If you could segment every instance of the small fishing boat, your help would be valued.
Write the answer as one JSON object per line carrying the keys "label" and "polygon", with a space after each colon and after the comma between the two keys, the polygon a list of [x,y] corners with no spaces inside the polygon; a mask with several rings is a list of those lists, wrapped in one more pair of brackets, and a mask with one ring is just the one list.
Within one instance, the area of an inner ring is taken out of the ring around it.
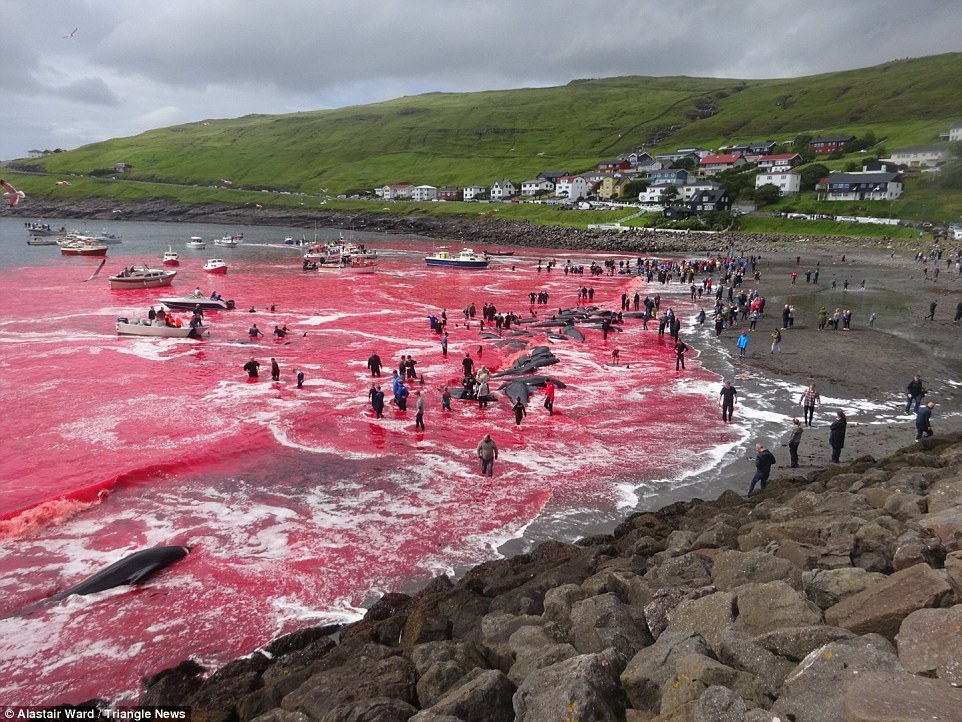
{"label": "small fishing boat", "polygon": [[440,249],[424,258],[428,266],[433,266],[476,269],[483,269],[489,267],[489,260],[486,254],[478,254],[469,248],[465,248],[455,254],[450,253],[446,250]]}
{"label": "small fishing boat", "polygon": [[232,300],[225,300],[220,298],[212,299],[196,294],[180,297],[167,297],[158,299],[158,303],[163,304],[166,308],[176,310],[192,310],[198,307],[203,311],[214,310],[233,310],[236,303]]}
{"label": "small fishing boat", "polygon": [[144,265],[124,268],[120,273],[108,277],[109,288],[113,290],[150,288],[170,286],[177,271],[164,269],[152,269]]}
{"label": "small fishing boat", "polygon": [[27,240],[27,244],[33,246],[38,246],[57,245],[57,239],[51,236],[33,236]]}
{"label": "small fishing boat", "polygon": [[235,248],[238,244],[239,240],[243,238],[243,236],[231,235],[226,235],[221,238],[214,240],[214,245],[224,247]]}
{"label": "small fishing boat", "polygon": [[145,319],[136,319],[132,321],[124,317],[119,317],[116,322],[116,330],[118,335],[127,336],[137,336],[171,338],[201,338],[201,329],[195,328],[182,324],[181,326],[152,323]]}
{"label": "small fishing boat", "polygon": [[62,236],[66,234],[67,230],[65,226],[57,228],[52,227],[48,224],[29,222],[24,224],[27,233],[32,236]]}
{"label": "small fishing boat", "polygon": [[119,235],[110,233],[104,229],[99,235],[94,238],[99,242],[106,244],[118,244],[122,242],[122,237]]}
{"label": "small fishing boat", "polygon": [[78,236],[76,237],[62,240],[57,242],[63,255],[92,256],[106,256],[108,250],[108,246],[88,237]]}
{"label": "small fishing boat", "polygon": [[186,248],[197,249],[205,249],[206,245],[202,238],[197,236],[192,236],[186,244]]}
{"label": "small fishing boat", "polygon": [[164,265],[173,266],[179,265],[179,254],[173,251],[172,246],[169,246],[169,250],[163,254],[163,261]]}
{"label": "small fishing boat", "polygon": [[210,259],[204,264],[203,269],[206,273],[226,274],[228,270],[228,267],[224,259]]}
{"label": "small fishing boat", "polygon": [[317,270],[324,273],[329,272],[336,272],[346,274],[368,274],[375,273],[378,265],[376,261],[358,256],[352,257],[343,257],[340,259],[329,259],[321,260],[316,262]]}

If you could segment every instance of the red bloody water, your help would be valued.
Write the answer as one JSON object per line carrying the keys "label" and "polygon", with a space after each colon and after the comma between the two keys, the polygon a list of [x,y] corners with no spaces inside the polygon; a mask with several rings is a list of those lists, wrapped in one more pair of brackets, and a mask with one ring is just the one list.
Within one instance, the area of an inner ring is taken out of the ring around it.
{"label": "red bloody water", "polygon": [[[497,372],[520,352],[501,353],[460,312],[472,301],[529,316],[528,292],[548,290],[549,306],[534,306],[539,315],[576,304],[576,289],[591,285],[597,307],[618,309],[622,292],[661,293],[684,319],[693,315],[682,286],[649,285],[637,277],[538,273],[536,254],[494,260],[488,271],[426,268],[423,244],[400,242],[381,252],[379,273],[353,276],[305,272],[291,249],[238,249],[224,278],[202,273],[203,258],[184,259],[173,289],[109,291],[104,276],[131,262],[157,262],[159,253],[109,262],[102,277],[83,283],[100,259],[56,259],[7,271],[0,299],[0,386],[6,417],[0,468],[0,616],[14,612],[72,585],[133,551],[165,543],[197,545],[193,553],[144,584],[70,599],[0,623],[0,699],[8,703],[47,704],[136,697],[140,678],[192,656],[213,667],[300,626],[352,618],[379,592],[414,588],[432,575],[490,559],[501,542],[519,535],[535,520],[558,538],[576,539],[584,522],[603,523],[620,517],[645,489],[712,464],[735,435],[728,428],[689,423],[714,411],[717,381],[690,359],[688,372],[675,374],[673,350],[634,318],[603,342],[600,331],[587,329],[585,343],[531,337],[530,346],[549,345],[561,362],[544,370],[568,384],[557,392],[556,415],[550,418],[535,394],[523,430],[517,430],[503,394],[486,410],[455,400],[451,413],[440,411],[439,386],[458,383],[465,351]],[[117,337],[115,317],[143,315],[160,296],[186,294],[197,286],[237,301],[237,311],[207,314],[210,336],[200,341]],[[385,419],[375,420],[369,405],[366,360],[375,349],[386,363],[385,390],[400,354],[413,354],[424,377],[426,432],[414,431],[414,413],[387,405]],[[502,450],[492,480],[480,475],[474,450],[482,434],[490,432]],[[445,359],[425,317],[447,309],[451,350]],[[263,363],[259,380],[249,383],[241,366],[253,356]],[[273,355],[283,369],[280,383],[270,382],[269,361]],[[275,324],[287,324],[291,334],[281,342],[270,336]],[[246,331],[255,321],[267,336],[251,344]],[[558,261],[589,262],[589,254],[556,254]],[[295,389],[294,369],[306,372],[304,389]],[[621,366],[610,366],[612,349],[619,348]]]}

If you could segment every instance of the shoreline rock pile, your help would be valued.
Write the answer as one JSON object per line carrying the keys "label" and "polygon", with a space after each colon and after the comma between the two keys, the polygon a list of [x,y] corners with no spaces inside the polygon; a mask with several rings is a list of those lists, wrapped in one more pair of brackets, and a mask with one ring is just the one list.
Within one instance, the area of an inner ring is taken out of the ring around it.
{"label": "shoreline rock pile", "polygon": [[763,495],[745,498],[729,490],[710,503],[697,499],[630,516],[611,533],[570,544],[547,542],[528,554],[482,564],[455,581],[439,576],[416,595],[386,594],[354,625],[299,630],[209,675],[192,660],[146,679],[143,705],[190,705],[194,722],[361,722],[525,722],[562,720],[692,722],[960,720],[962,712],[962,434],[927,439],[878,462],[869,457],[806,475],[772,480]]}

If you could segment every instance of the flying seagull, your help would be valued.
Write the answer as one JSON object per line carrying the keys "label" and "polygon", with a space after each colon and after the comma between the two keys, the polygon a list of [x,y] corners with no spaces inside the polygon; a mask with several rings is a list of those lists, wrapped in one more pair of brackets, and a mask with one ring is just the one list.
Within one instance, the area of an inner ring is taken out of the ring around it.
{"label": "flying seagull", "polygon": [[67,34],[62,36],[64,39],[68,39],[74,37],[79,28],[80,27],[75,27],[72,31]]}
{"label": "flying seagull", "polygon": [[2,186],[6,192],[4,195],[8,195],[10,207],[13,207],[17,205],[21,199],[25,198],[25,193],[14,188],[11,184],[0,178],[0,186]]}

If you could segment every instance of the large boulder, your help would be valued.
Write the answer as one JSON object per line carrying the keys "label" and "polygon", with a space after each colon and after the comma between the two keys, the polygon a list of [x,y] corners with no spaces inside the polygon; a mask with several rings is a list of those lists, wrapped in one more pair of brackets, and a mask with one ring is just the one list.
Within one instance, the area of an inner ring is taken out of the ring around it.
{"label": "large boulder", "polygon": [[425,643],[412,648],[410,657],[418,676],[416,688],[419,702],[422,707],[430,707],[472,670],[486,666],[482,655],[478,649],[471,644],[446,640]]}
{"label": "large boulder", "polygon": [[846,691],[857,679],[870,672],[904,672],[895,654],[871,644],[851,645],[839,643],[830,643],[811,652],[788,677],[771,709],[773,717],[801,722],[847,722],[843,712],[843,702]]}
{"label": "large boulder", "polygon": [[[574,603],[572,607],[570,618],[569,642],[582,654],[599,653],[612,646],[627,661],[642,648],[651,644],[653,640],[642,618],[639,624],[630,608],[613,594],[603,594]],[[641,610],[636,610],[640,618]]]}
{"label": "large boulder", "polygon": [[669,612],[666,631],[687,634],[698,632],[714,648],[723,631],[735,621],[735,596],[729,592],[717,592],[697,599],[683,600]]}
{"label": "large boulder", "polygon": [[729,688],[719,685],[713,685],[706,689],[699,698],[693,710],[692,722],[742,722],[743,716],[747,711],[747,706],[742,698]]}
{"label": "large boulder", "polygon": [[502,672],[496,670],[474,669],[429,708],[425,710],[439,716],[449,716],[465,722],[513,722],[512,699],[516,687]]}
{"label": "large boulder", "polygon": [[644,577],[644,581],[654,590],[671,587],[678,587],[682,586],[695,587],[705,586],[711,584],[711,563],[704,556],[691,552],[664,561],[648,570]]}
{"label": "large boulder", "polygon": [[936,481],[929,490],[928,497],[928,511],[934,514],[958,506],[962,506],[962,476],[956,475]]}
{"label": "large boulder", "polygon": [[644,608],[644,614],[648,629],[656,640],[669,624],[669,613],[683,601],[697,599],[715,592],[714,585],[696,587],[680,586],[659,589],[653,596],[651,600]]}
{"label": "large boulder", "polygon": [[792,672],[796,663],[773,653],[747,635],[733,629],[726,629],[712,645],[719,660],[730,667],[752,674],[763,687],[766,694],[774,699],[787,676]]}
{"label": "large boulder", "polygon": [[544,720],[591,720],[595,722],[619,722],[624,719],[625,698],[624,691],[619,684],[619,676],[624,669],[623,659],[613,649],[601,653],[581,655],[533,672],[527,678],[514,695],[513,704],[516,722],[540,722]]}
{"label": "large boulder", "polygon": [[833,642],[843,642],[857,639],[856,635],[850,631],[841,628],[824,625],[814,625],[805,627],[780,629],[755,636],[753,641],[780,658],[798,663],[814,650]]}
{"label": "large boulder", "polygon": [[664,715],[699,699],[707,688],[717,685],[729,688],[751,706],[762,706],[770,703],[763,688],[752,675],[732,668],[704,655],[692,654],[677,659],[675,663],[675,674],[663,684],[660,708],[660,714]]}
{"label": "large boulder", "polygon": [[320,671],[283,699],[281,706],[286,710],[305,714],[318,722],[337,722],[345,718],[341,715],[355,703],[378,699],[396,700],[412,705],[416,704],[416,672],[411,662],[400,655],[370,650],[370,644],[346,663]]}
{"label": "large boulder", "polygon": [[910,613],[919,609],[937,606],[952,593],[952,589],[942,576],[925,564],[917,564],[907,569],[897,572],[856,594],[850,596],[825,611],[825,619],[828,624],[849,629],[858,634],[877,633],[893,640],[902,622]]}
{"label": "large boulder", "polygon": [[895,720],[902,722],[928,722],[932,720],[958,720],[962,709],[962,691],[942,680],[930,679],[905,673],[893,672],[869,672],[852,682],[844,692],[842,713],[846,722],[888,722]]}
{"label": "large boulder", "polygon": [[666,681],[675,675],[675,661],[689,654],[711,656],[712,652],[707,642],[701,635],[694,633],[664,632],[653,645],[642,650],[631,659],[621,675],[621,681],[628,699],[634,708],[657,712],[661,705],[662,687]]}
{"label": "large boulder", "polygon": [[479,646],[490,666],[497,668],[506,673],[514,662],[514,655],[510,647],[509,641],[512,635],[521,627],[541,624],[541,616],[525,615],[517,616],[502,612],[493,612],[481,618]]}
{"label": "large boulder", "polygon": [[925,564],[934,568],[939,568],[943,566],[946,555],[946,550],[940,538],[931,532],[924,533],[911,527],[897,539],[891,565],[896,572],[917,564]]}
{"label": "large boulder", "polygon": [[749,634],[760,634],[784,627],[799,627],[822,623],[822,614],[819,608],[786,583],[781,581],[774,581],[763,584],[749,584],[735,589],[738,617],[735,623],[736,627]]}
{"label": "large boulder", "polygon": [[934,513],[929,513],[914,519],[913,525],[924,533],[928,532],[938,537],[947,551],[957,551],[962,550],[962,506],[953,506]]}
{"label": "large boulder", "polygon": [[882,573],[869,572],[857,567],[847,567],[831,570],[817,570],[803,574],[804,591],[808,598],[823,610],[828,609],[847,597],[862,591],[869,586],[886,578]]}
{"label": "large boulder", "polygon": [[783,581],[798,590],[802,589],[801,571],[789,561],[758,551],[743,552],[735,550],[723,550],[716,555],[711,570],[711,578],[716,588],[723,591],[729,591],[744,584],[769,582],[778,580]]}
{"label": "large boulder", "polygon": [[933,675],[957,686],[962,686],[962,605],[956,605],[948,609],[921,609],[910,614],[903,620],[896,639],[900,661],[908,672],[929,676]]}

